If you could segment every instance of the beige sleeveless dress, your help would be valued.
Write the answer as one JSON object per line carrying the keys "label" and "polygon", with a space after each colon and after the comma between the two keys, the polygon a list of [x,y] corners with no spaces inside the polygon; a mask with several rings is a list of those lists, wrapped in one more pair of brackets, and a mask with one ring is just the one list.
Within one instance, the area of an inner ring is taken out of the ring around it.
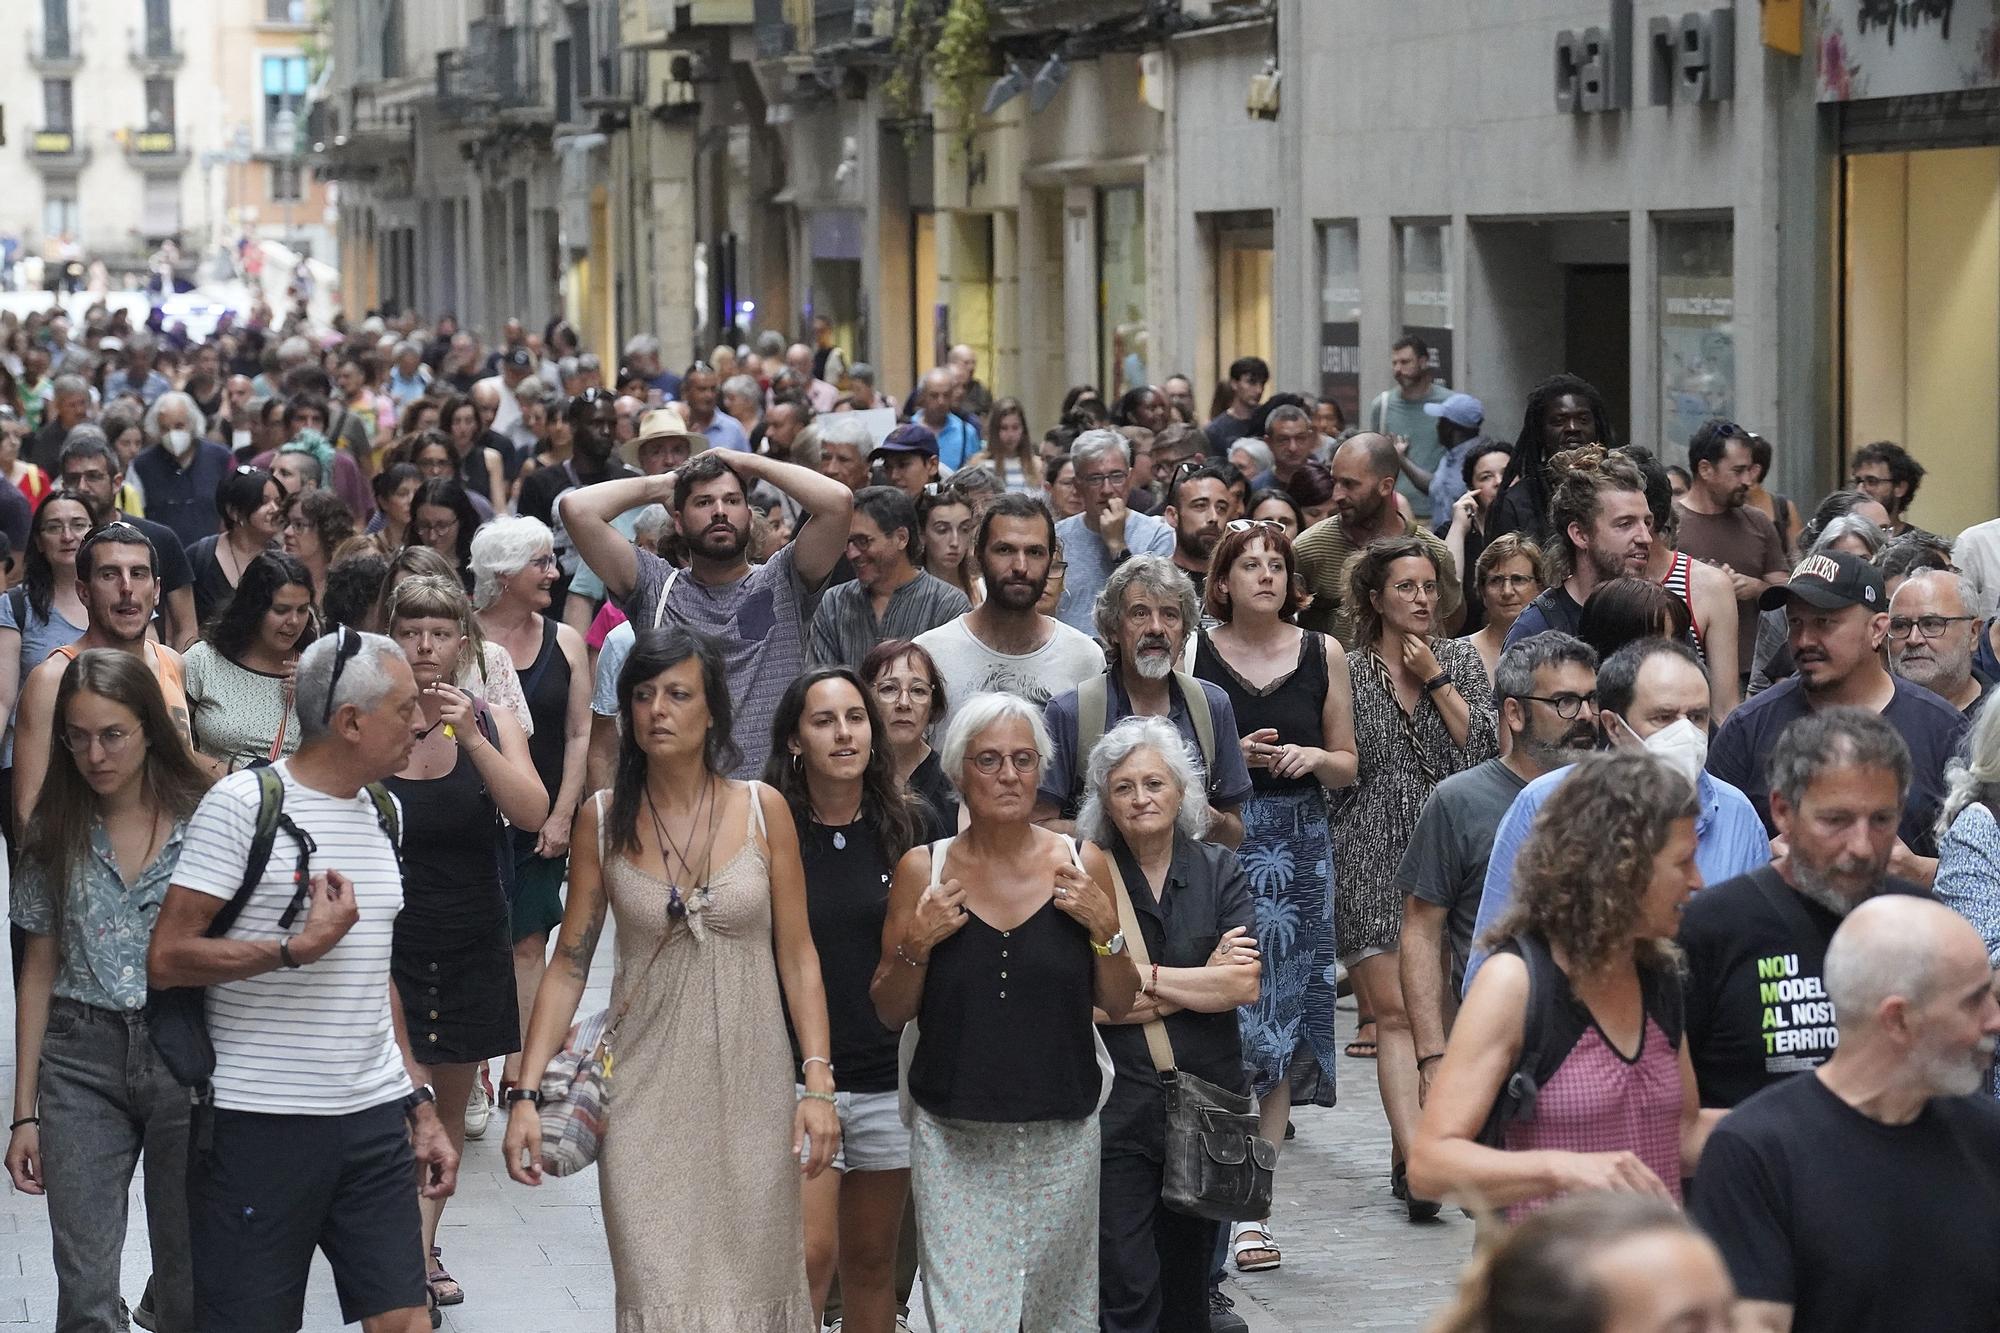
{"label": "beige sleeveless dress", "polygon": [[[634,983],[640,987],[619,1032],[609,1118],[599,1164],[601,1200],[615,1279],[619,1333],[802,1333],[814,1324],[804,1268],[799,1166],[791,1151],[795,1104],[794,1073],[773,952],[769,868],[758,783],[752,782],[745,843],[682,917],[669,917],[669,885],[599,843],[605,888],[616,923],[617,965],[610,1008],[616,1013]],[[672,933],[656,962],[645,968],[664,930]],[[608,802],[599,794],[599,828],[603,830]]]}

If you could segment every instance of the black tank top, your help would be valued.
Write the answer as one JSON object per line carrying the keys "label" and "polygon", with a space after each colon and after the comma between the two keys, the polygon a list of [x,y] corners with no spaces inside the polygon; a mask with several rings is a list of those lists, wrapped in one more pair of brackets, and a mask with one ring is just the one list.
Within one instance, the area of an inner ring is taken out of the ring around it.
{"label": "black tank top", "polygon": [[405,903],[394,924],[398,937],[412,931],[429,947],[480,942],[490,937],[496,924],[504,927],[510,915],[497,860],[498,811],[470,756],[461,747],[450,773],[428,781],[391,776],[384,783],[401,804]]}
{"label": "black tank top", "polygon": [[[919,1010],[920,1035],[908,1075],[911,1097],[927,1111],[945,1118],[1004,1123],[1083,1119],[1093,1115],[1101,1091],[1092,1017],[1095,960],[1086,928],[1055,908],[1052,898],[1020,925],[1003,932],[970,913],[963,927],[932,949]],[[950,841],[933,844],[934,877]]]}
{"label": "black tank top", "polygon": [[540,649],[533,663],[521,675],[524,694],[535,729],[529,740],[530,757],[552,803],[562,782],[571,665],[557,644],[558,623],[553,617],[543,616],[544,631]]}
{"label": "black tank top", "polygon": [[[1222,688],[1229,697],[1241,736],[1263,728],[1276,729],[1281,743],[1318,747],[1324,745],[1323,710],[1328,684],[1324,637],[1316,631],[1303,631],[1299,647],[1299,659],[1292,670],[1259,691],[1242,680],[1216,650],[1206,631],[1198,636],[1193,675]],[[1293,779],[1277,777],[1270,769],[1253,767],[1249,771],[1254,791],[1300,791],[1318,783],[1312,774]]]}

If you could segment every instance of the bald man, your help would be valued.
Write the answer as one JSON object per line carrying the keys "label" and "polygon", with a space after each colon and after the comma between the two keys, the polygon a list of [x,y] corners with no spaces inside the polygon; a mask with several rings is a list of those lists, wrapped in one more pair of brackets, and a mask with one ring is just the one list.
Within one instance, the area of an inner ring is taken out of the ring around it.
{"label": "bald man", "polygon": [[920,383],[917,395],[918,406],[913,420],[925,426],[936,437],[940,462],[947,468],[957,469],[982,449],[979,431],[975,425],[953,409],[959,397],[960,383],[949,368],[940,367],[927,372]]}
{"label": "bald man", "polygon": [[785,364],[798,378],[798,392],[803,392],[816,414],[823,414],[832,411],[840,396],[839,389],[833,384],[819,378],[815,373],[815,354],[813,348],[803,343],[793,343],[785,352]]}
{"label": "bald man", "polygon": [[1463,592],[1456,565],[1442,540],[1406,515],[1396,502],[1396,482],[1401,466],[1394,442],[1386,435],[1371,432],[1354,435],[1336,450],[1330,463],[1334,481],[1333,513],[1301,534],[1294,545],[1298,570],[1312,596],[1312,604],[1299,618],[1306,627],[1333,634],[1351,651],[1354,647],[1354,617],[1346,598],[1345,569],[1349,557],[1373,541],[1386,537],[1415,536],[1430,550],[1438,569],[1440,632],[1455,633],[1463,614]]}
{"label": "bald man", "polygon": [[1826,993],[1837,1015],[1839,1047],[1818,1071],[1760,1092],[1721,1121],[1707,1140],[1694,1185],[1691,1212],[1724,1253],[1739,1292],[1738,1328],[1783,1333],[1793,1329],[1861,1333],[1994,1328],[2000,1297],[2000,1108],[1987,1091],[2000,1024],[1992,967],[1982,937],[1962,918],[1937,903],[1913,897],[1882,897],[1857,905],[1836,932],[1825,957]]}

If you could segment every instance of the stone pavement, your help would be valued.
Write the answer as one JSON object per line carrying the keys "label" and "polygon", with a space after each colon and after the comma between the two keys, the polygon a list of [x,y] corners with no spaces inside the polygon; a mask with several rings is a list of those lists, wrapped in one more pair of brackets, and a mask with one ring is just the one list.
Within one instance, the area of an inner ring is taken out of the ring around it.
{"label": "stone pavement", "polygon": [[[1296,1117],[1298,1136],[1281,1158],[1274,1226],[1286,1260],[1278,1271],[1232,1277],[1229,1289],[1255,1333],[1299,1333],[1336,1328],[1416,1330],[1444,1303],[1471,1241],[1471,1224],[1454,1211],[1438,1223],[1412,1227],[1388,1192],[1388,1135],[1374,1088],[1373,1062],[1342,1060],[1339,1107],[1304,1109]],[[468,1290],[467,1302],[448,1311],[445,1328],[468,1333],[612,1333],[613,1288],[593,1173],[531,1189],[510,1182],[500,1163],[501,1119],[496,1115],[486,1140],[469,1143],[457,1191],[439,1231],[448,1266]],[[9,1188],[0,1205],[0,1326],[54,1327],[55,1285],[44,1205]],[[149,1271],[141,1194],[135,1181],[124,1261],[124,1290],[136,1301]],[[318,1259],[310,1286],[304,1328],[310,1333],[341,1327],[329,1269]],[[583,1012],[606,1004],[613,943],[606,934]],[[13,1057],[11,992],[0,1001],[7,1087],[11,1087]],[[1352,1036],[1352,1007],[1341,1012],[1343,1034]]]}

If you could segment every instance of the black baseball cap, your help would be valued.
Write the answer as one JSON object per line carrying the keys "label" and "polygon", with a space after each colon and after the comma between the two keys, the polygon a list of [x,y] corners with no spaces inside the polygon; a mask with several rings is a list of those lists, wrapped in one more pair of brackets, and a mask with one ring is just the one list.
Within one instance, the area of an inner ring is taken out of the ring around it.
{"label": "black baseball cap", "polygon": [[517,347],[506,352],[505,363],[509,366],[516,369],[529,369],[534,367],[535,359],[532,353],[525,347]]}
{"label": "black baseball cap", "polygon": [[1759,607],[1764,610],[1782,609],[1792,596],[1819,610],[1833,610],[1858,605],[1877,611],[1886,610],[1887,597],[1879,570],[1871,562],[1847,552],[1829,550],[1806,556],[1793,570],[1788,584],[1768,588],[1759,597]]}

